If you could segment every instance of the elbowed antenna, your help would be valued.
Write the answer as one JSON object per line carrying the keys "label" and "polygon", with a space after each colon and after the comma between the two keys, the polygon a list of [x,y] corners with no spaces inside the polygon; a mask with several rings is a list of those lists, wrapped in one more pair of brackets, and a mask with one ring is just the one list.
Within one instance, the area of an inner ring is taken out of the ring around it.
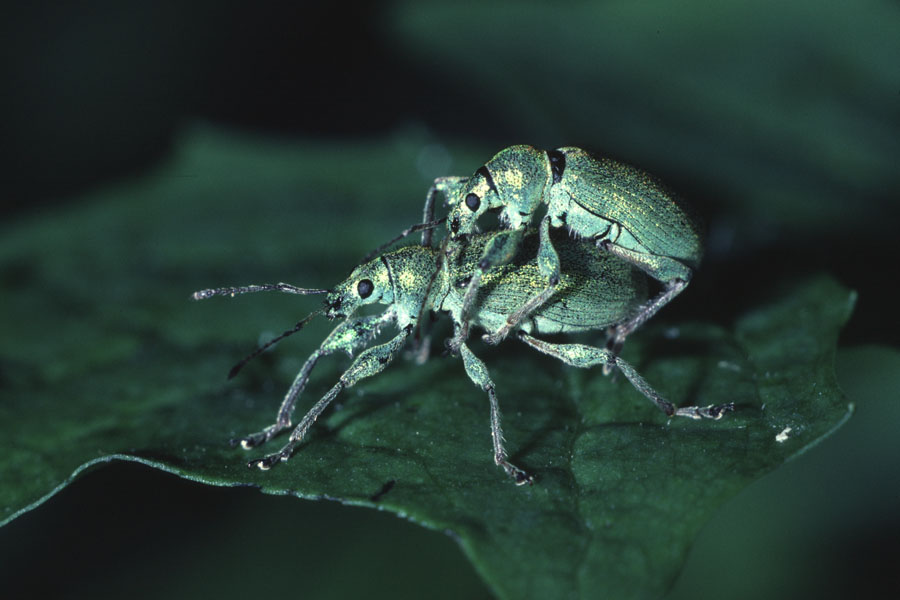
{"label": "elbowed antenna", "polygon": [[[206,289],[195,292],[190,296],[194,300],[202,300],[217,296],[233,296],[241,294],[265,291],[281,291],[287,293],[305,295],[328,293],[328,290],[301,288],[287,283],[279,283],[275,284],[266,284]],[[325,309],[319,309],[300,321],[292,328],[286,331],[255,350],[229,370],[228,379],[232,378],[242,369],[245,364],[279,341],[299,331],[313,318],[323,313]]]}
{"label": "elbowed antenna", "polygon": [[286,283],[278,283],[276,284],[271,284],[251,285],[235,287],[227,287],[201,290],[193,293],[190,297],[194,300],[202,300],[221,295],[230,296],[241,294],[265,291],[280,291],[293,294],[307,295],[328,293],[328,290],[300,288]]}
{"label": "elbowed antenna", "polygon": [[325,309],[320,309],[315,311],[294,325],[294,327],[286,331],[259,347],[231,368],[228,375],[228,379],[232,379],[248,362],[281,340],[299,331],[311,320],[315,317],[321,315]]}
{"label": "elbowed antenna", "polygon": [[369,253],[363,258],[362,263],[366,263],[378,255],[384,250],[397,242],[413,233],[425,230],[430,230],[438,226],[446,221],[446,216],[442,218],[428,222],[414,225],[406,229],[393,239],[377,248]]}

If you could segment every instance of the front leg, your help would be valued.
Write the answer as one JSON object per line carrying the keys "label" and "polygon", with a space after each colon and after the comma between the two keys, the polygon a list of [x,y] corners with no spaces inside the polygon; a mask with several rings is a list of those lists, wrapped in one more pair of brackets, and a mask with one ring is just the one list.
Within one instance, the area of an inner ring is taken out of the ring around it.
{"label": "front leg", "polygon": [[338,351],[344,351],[351,355],[355,349],[366,345],[378,334],[379,328],[395,317],[389,312],[384,314],[343,321],[328,335],[319,348],[314,351],[304,364],[284,398],[278,412],[276,422],[259,432],[247,435],[239,440],[231,440],[232,445],[240,444],[242,448],[246,450],[266,442],[285,429],[291,426],[291,419],[297,399],[305,387],[312,371],[319,359]]}
{"label": "front leg", "polygon": [[[426,199],[423,211],[423,223],[428,223],[434,221],[434,206],[437,193],[442,193],[445,199],[445,205],[449,203],[453,198],[457,197],[464,184],[468,181],[469,177],[453,176],[448,176],[435,179],[432,185],[427,192]],[[421,245],[430,247],[432,241],[433,233],[433,229],[428,229],[422,232]]]}
{"label": "front leg", "polygon": [[518,309],[508,317],[505,324],[492,334],[483,336],[483,340],[490,344],[497,344],[507,336],[511,330],[515,329],[522,320],[546,303],[555,292],[560,279],[560,259],[549,238],[550,219],[549,215],[542,220],[539,231],[539,244],[537,262],[539,270],[547,283],[545,288],[531,297]]}
{"label": "front leg", "polygon": [[461,316],[462,320],[467,320],[477,294],[483,274],[496,267],[508,263],[516,254],[524,237],[525,228],[498,231],[493,234],[486,246],[482,256],[477,265],[469,282],[464,296]]}
{"label": "front leg", "polygon": [[288,442],[280,451],[248,463],[249,467],[257,467],[266,471],[279,461],[287,461],[290,457],[295,446],[301,442],[310,428],[319,416],[343,389],[350,387],[362,379],[381,372],[390,364],[404,344],[414,328],[413,324],[409,324],[403,328],[399,334],[386,343],[367,349],[356,358],[351,365],[341,376],[338,382],[311,408],[291,434]]}
{"label": "front leg", "polygon": [[468,375],[473,382],[487,392],[489,397],[491,429],[495,463],[503,469],[514,481],[516,485],[533,484],[533,479],[526,472],[509,462],[507,452],[504,446],[504,440],[501,425],[501,417],[493,383],[486,368],[485,364],[470,351],[464,343],[460,348],[465,369]]}
{"label": "front leg", "polygon": [[447,343],[448,350],[453,354],[457,354],[461,346],[467,338],[470,324],[470,316],[474,306],[483,275],[494,267],[508,263],[515,255],[524,237],[525,229],[504,230],[494,233],[488,243],[467,284],[461,307],[459,323],[454,336]]}

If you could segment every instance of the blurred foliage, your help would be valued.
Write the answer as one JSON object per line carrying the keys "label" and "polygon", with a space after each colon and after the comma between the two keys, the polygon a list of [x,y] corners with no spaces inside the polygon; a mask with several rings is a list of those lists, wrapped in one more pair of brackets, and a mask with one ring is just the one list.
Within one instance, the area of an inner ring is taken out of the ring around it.
{"label": "blurred foliage", "polygon": [[[417,61],[433,66],[436,79],[450,77],[469,94],[493,98],[497,110],[489,116],[502,122],[516,137],[508,141],[546,146],[580,145],[633,161],[678,182],[701,181],[718,211],[778,222],[788,233],[828,224],[834,228],[845,211],[848,196],[865,199],[883,210],[897,199],[887,192],[900,182],[896,159],[900,150],[896,68],[900,40],[886,23],[900,24],[900,9],[895,3],[866,1],[853,4],[806,0],[790,3],[742,0],[725,3],[619,2],[554,3],[509,1],[488,3],[407,2],[395,4],[389,29]],[[756,208],[757,201],[768,207],[764,213]]]}
{"label": "blurred foliage", "polygon": [[[147,424],[129,408],[152,379],[160,412],[184,394],[239,405],[234,434],[265,423],[293,372],[326,329],[320,324],[262,359],[232,386],[209,388],[249,346],[247,332],[276,333],[297,318],[297,298],[251,298],[185,307],[183,294],[204,285],[284,279],[304,285],[328,285],[343,276],[363,253],[415,220],[431,177],[470,172],[505,144],[527,142],[547,147],[576,144],[638,164],[671,183],[709,219],[708,256],[690,288],[627,348],[662,392],[680,394],[654,366],[669,359],[666,328],[702,322],[708,331],[731,331],[739,317],[825,270],[859,293],[857,309],[840,338],[844,344],[900,342],[900,321],[883,279],[895,270],[900,144],[900,94],[894,57],[900,55],[900,9],[895,2],[662,2],[390,2],[359,9],[262,1],[246,7],[209,2],[112,3],[98,0],[76,8],[35,1],[10,10],[2,24],[5,124],[3,199],[21,212],[2,221],[0,407],[33,401],[35,411],[52,408],[60,420],[79,418],[83,393],[100,407],[125,399],[95,431],[101,438],[119,427]],[[447,539],[385,522],[377,513],[282,501],[238,491],[218,493],[124,467],[93,473],[42,507],[0,529],[0,572],[7,579],[90,597],[148,573],[115,550],[136,540],[150,564],[165,564],[186,598],[206,573],[224,596],[257,592],[256,586],[310,594],[472,597],[486,593],[468,571],[447,579],[442,567],[462,569]],[[898,594],[897,581],[883,578],[896,559],[898,480],[896,351],[881,346],[840,351],[838,375],[858,414],[829,443],[752,485],[706,526],[672,595],[746,597],[845,596],[872,584]],[[473,411],[482,405],[458,367],[435,360],[424,371],[402,364],[365,385],[365,402],[348,402],[335,418],[374,403],[378,407],[353,422],[328,421],[302,454],[392,410],[389,393],[443,374]],[[524,453],[532,406],[515,411],[517,378],[500,379],[505,368],[535,359],[509,343],[485,358],[495,371],[516,448]],[[241,138],[240,152],[224,138],[182,129],[195,116],[277,135]],[[548,378],[604,388],[609,382],[539,361]],[[642,422],[659,424],[638,396],[602,404],[633,409]],[[496,475],[476,437],[472,455],[491,482]],[[104,377],[132,374],[113,398]],[[31,476],[25,487],[50,490],[57,480]],[[159,355],[168,347],[201,347],[201,354]],[[37,452],[65,472],[70,456]],[[316,379],[327,383],[340,371],[323,364]],[[80,557],[92,556],[116,567],[117,576]],[[313,134],[318,141],[298,144],[285,138]],[[359,576],[327,580],[339,569]],[[115,368],[123,355],[133,360],[128,369]],[[481,410],[474,425],[486,436]],[[337,568],[319,568],[326,554]],[[295,582],[284,576],[304,564]],[[27,569],[45,565],[37,579]]]}

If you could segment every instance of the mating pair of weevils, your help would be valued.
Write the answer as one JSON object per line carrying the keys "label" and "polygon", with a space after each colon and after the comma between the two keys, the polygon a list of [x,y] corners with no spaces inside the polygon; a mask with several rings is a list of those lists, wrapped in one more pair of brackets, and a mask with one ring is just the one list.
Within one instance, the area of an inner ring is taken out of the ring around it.
{"label": "mating pair of weevils", "polygon": [[[318,417],[342,390],[382,371],[396,356],[429,311],[450,313],[455,335],[446,343],[451,353],[459,355],[471,380],[488,393],[494,460],[517,484],[532,483],[532,477],[507,459],[495,386],[484,363],[466,345],[471,326],[483,328],[485,341],[495,345],[512,333],[534,349],[581,368],[600,366],[605,374],[617,368],[635,387],[669,416],[720,419],[733,405],[675,407],[656,392],[630,365],[618,356],[625,338],[686,287],[703,254],[696,226],[660,181],[638,169],[570,147],[545,152],[528,146],[515,146],[502,150],[470,177],[445,177],[436,179],[426,198],[423,223],[410,228],[368,257],[347,279],[330,290],[306,289],[283,283],[202,290],[195,293],[193,299],[270,290],[299,294],[326,294],[325,306],[235,366],[232,375],[251,357],[319,315],[342,320],[307,360],[282,401],[275,423],[238,441],[246,450],[266,442],[291,425],[291,413],[318,359],[338,351],[353,352],[368,345],[384,326],[394,324],[399,331],[390,341],[363,350],[330,390],[304,416],[280,451],[248,463],[263,470],[288,459]],[[535,335],[607,329],[607,347],[552,343]],[[422,230],[422,244],[383,253],[386,248],[403,237]],[[475,222],[486,212],[499,213],[499,228],[480,233]],[[387,307],[380,315],[356,316],[359,307],[377,302]],[[435,198],[441,193],[450,209],[446,217],[434,220]],[[648,275],[661,284],[662,292],[648,300]],[[432,243],[434,229],[446,222],[448,232],[439,244]],[[537,229],[530,224],[542,212]]]}

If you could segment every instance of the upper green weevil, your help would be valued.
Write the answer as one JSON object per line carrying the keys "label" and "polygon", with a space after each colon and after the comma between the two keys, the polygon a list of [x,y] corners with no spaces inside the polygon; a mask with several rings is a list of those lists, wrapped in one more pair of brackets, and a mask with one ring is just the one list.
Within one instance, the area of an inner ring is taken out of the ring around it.
{"label": "upper green weevil", "polygon": [[[516,253],[528,227],[541,205],[547,208],[539,227],[567,228],[574,236],[591,240],[604,250],[634,265],[664,285],[663,291],[623,322],[617,324],[609,346],[617,352],[627,336],[669,302],[687,286],[702,257],[701,239],[697,227],[671,191],[655,178],[639,169],[607,158],[598,158],[579,148],[565,147],[545,152],[524,144],[503,149],[469,177],[443,177],[435,180],[426,199],[425,220],[432,220],[435,192],[442,192],[451,207],[447,218],[451,241],[458,241],[476,231],[475,221],[488,211],[498,211],[503,229],[494,235],[473,268],[473,275],[464,300],[464,318],[474,307],[475,295],[484,275],[492,269],[509,261]],[[488,342],[497,343],[534,309],[553,296],[560,277],[560,265],[553,246],[541,244],[537,252],[544,284],[511,313],[509,322],[487,337]],[[430,233],[425,233],[422,241],[430,242]],[[461,342],[458,336],[453,341],[454,346]]]}
{"label": "upper green weevil", "polygon": [[[314,312],[276,340],[300,329],[309,319],[321,314],[330,319],[343,319],[306,361],[282,402],[274,424],[239,440],[243,448],[249,449],[267,441],[291,426],[291,415],[318,359],[340,350],[350,354],[372,342],[381,328],[393,323],[399,331],[390,341],[364,349],[328,392],[305,415],[279,451],[248,463],[265,470],[280,461],[287,461],[316,419],[342,390],[387,368],[413,331],[421,314],[428,310],[448,312],[457,330],[463,327],[463,302],[466,286],[494,234],[471,235],[464,246],[452,256],[430,246],[411,246],[395,250],[358,266],[348,278],[329,291],[299,288],[285,283],[202,290],[192,294],[194,299],[268,290],[299,294],[326,293],[324,308]],[[554,230],[553,237],[561,267],[553,298],[516,324],[519,339],[533,348],[577,367],[613,365],[641,392],[669,416],[719,419],[732,405],[677,408],[658,394],[632,367],[610,350],[579,344],[556,344],[539,339],[533,335],[601,329],[626,321],[647,297],[645,275],[614,255],[601,252],[593,243],[574,240]],[[507,326],[510,314],[545,286],[545,275],[536,256],[538,246],[549,244],[548,229],[525,231],[518,249],[511,259],[482,275],[482,284],[477,290],[477,308],[468,321],[492,334]],[[494,461],[519,485],[532,482],[532,477],[507,459],[495,386],[484,363],[463,342],[458,346],[465,370],[471,380],[488,394]],[[387,306],[381,314],[357,317],[359,307],[377,303]]]}

